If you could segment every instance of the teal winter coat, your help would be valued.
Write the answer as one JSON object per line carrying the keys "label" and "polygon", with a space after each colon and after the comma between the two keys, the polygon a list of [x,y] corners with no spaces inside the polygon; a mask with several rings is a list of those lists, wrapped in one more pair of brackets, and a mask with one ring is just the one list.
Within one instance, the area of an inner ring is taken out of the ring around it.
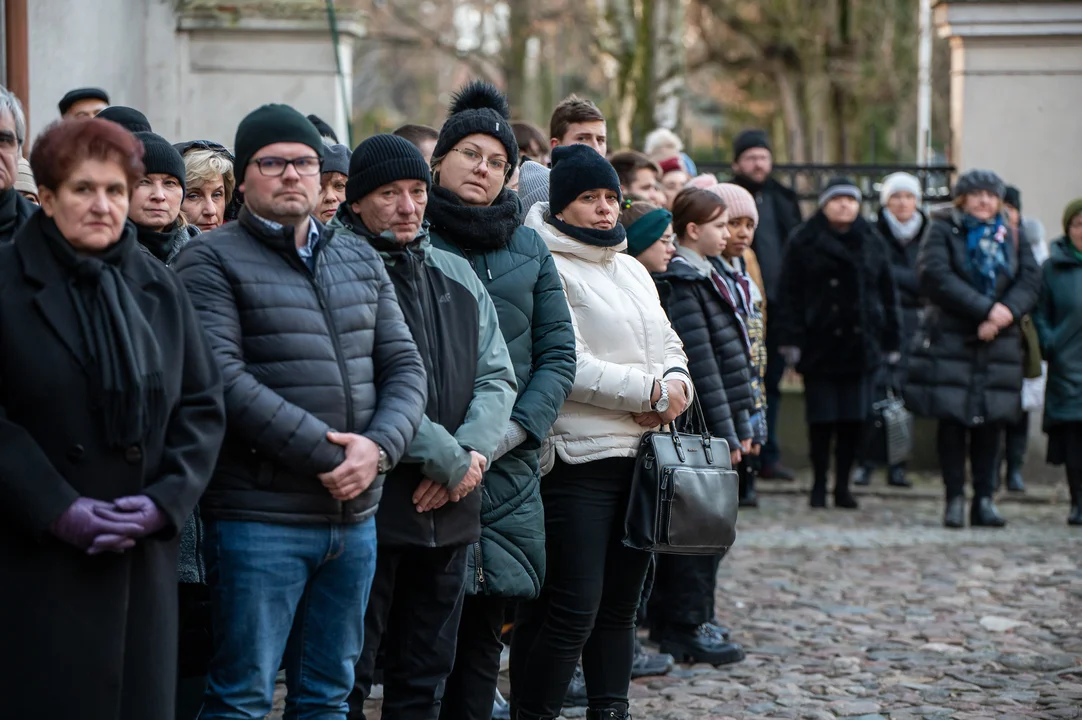
{"label": "teal winter coat", "polygon": [[539,455],[541,446],[572,387],[576,368],[575,340],[570,312],[553,258],[537,231],[521,226],[522,209],[517,195],[505,189],[490,207],[467,207],[445,189],[432,187],[426,217],[432,225],[432,245],[463,257],[470,263],[494,302],[517,380],[518,395],[511,417],[525,432],[525,440],[487,467],[482,485],[481,540],[470,551],[467,593],[525,599],[537,597],[544,579],[545,567],[544,515],[540,495]]}
{"label": "teal winter coat", "polygon": [[1039,336],[1042,354],[1048,365],[1044,419],[1044,428],[1068,422],[1082,422],[1082,262],[1073,251],[1067,238],[1061,237],[1051,244],[1049,260],[1042,266],[1042,280],[1039,300],[1032,317]]}

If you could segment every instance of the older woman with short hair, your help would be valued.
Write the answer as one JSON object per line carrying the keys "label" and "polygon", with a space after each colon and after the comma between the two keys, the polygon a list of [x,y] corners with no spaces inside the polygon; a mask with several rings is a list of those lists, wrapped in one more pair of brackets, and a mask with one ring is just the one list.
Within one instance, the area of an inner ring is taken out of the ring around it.
{"label": "older woman with short hair", "polygon": [[0,674],[6,716],[153,720],[173,717],[177,656],[177,534],[208,482],[225,429],[221,381],[198,320],[176,275],[138,247],[136,228],[126,220],[132,186],[144,176],[141,144],[128,131],[104,119],[65,120],[48,127],[35,143],[31,159],[42,207],[0,252],[0,556],[6,583],[19,591],[0,594],[0,614],[9,619],[4,650],[21,662],[21,671]]}
{"label": "older woman with short hair", "polygon": [[236,186],[233,165],[233,156],[222,146],[204,140],[176,146],[184,159],[187,187],[181,208],[188,221],[202,232],[213,230],[227,221],[226,214]]}

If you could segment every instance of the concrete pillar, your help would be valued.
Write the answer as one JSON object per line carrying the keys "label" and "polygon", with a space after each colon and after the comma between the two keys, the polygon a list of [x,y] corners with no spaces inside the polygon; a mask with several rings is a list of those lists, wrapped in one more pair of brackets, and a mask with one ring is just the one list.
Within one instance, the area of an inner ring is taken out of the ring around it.
{"label": "concrete pillar", "polygon": [[951,39],[951,92],[952,162],[961,170],[977,167],[993,169],[1023,192],[1024,215],[1038,218],[1045,226],[1050,240],[1062,235],[1061,216],[1067,201],[1082,195],[1082,172],[1078,171],[1082,150],[1082,134],[1078,130],[1078,119],[1082,113],[1082,0],[1020,2],[940,0],[934,11],[938,35]]}

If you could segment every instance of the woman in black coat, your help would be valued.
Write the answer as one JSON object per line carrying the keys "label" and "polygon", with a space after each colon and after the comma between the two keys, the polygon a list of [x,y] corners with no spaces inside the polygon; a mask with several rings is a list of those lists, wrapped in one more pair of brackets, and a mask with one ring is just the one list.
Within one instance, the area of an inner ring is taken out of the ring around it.
{"label": "woman in black coat", "polygon": [[118,720],[172,720],[177,662],[177,534],[208,482],[226,426],[220,379],[182,285],[171,271],[138,248],[135,227],[126,221],[131,185],[143,175],[142,146],[127,130],[105,119],[62,121],[51,126],[36,140],[31,161],[43,206],[0,253],[0,509],[0,561],[8,590],[0,596],[0,613],[6,619],[4,654],[16,664],[0,675],[5,716]]}
{"label": "woman in black coat", "polygon": [[1001,207],[1006,185],[993,171],[973,170],[960,177],[956,186],[954,208],[934,216],[919,249],[918,268],[921,290],[930,301],[912,344],[905,395],[907,405],[915,414],[939,419],[938,452],[948,500],[943,524],[953,528],[964,527],[966,447],[968,442],[974,489],[970,518],[971,525],[1000,527],[1006,524],[993,503],[1000,439],[1006,424],[1016,421],[1021,411],[1021,390],[1023,378],[1023,342],[1018,320],[1035,307],[1040,281],[1039,267],[1024,235],[1013,242]]}
{"label": "woman in black coat", "polygon": [[[917,329],[919,312],[922,302],[916,268],[916,262],[920,241],[928,222],[927,217],[920,208],[922,189],[919,179],[909,173],[897,172],[883,179],[880,196],[881,206],[876,221],[876,228],[885,241],[884,247],[898,294],[902,327],[902,338],[911,338]],[[888,387],[897,391],[903,387],[907,360],[906,345],[903,341],[900,350],[902,354],[897,364],[883,366],[876,383],[876,398],[885,397]],[[866,447],[862,463],[855,476],[854,485],[869,485],[874,469],[874,462],[869,458],[873,449]],[[888,468],[888,484],[897,487],[910,487],[911,483],[906,477],[905,464],[901,463]]]}
{"label": "woman in black coat", "polygon": [[171,265],[185,244],[200,231],[196,226],[188,224],[181,211],[186,189],[186,168],[180,153],[162,137],[151,132],[140,132],[135,135],[143,144],[145,175],[135,182],[129,204],[129,218],[136,226],[138,243],[147,251],[163,263]]}
{"label": "woman in black coat", "polygon": [[853,509],[859,507],[849,488],[849,474],[863,438],[865,424],[871,412],[874,376],[883,362],[897,363],[900,340],[899,314],[894,280],[884,252],[884,242],[872,225],[860,216],[861,192],[850,180],[838,177],[830,181],[819,197],[820,212],[794,231],[783,263],[778,314],[779,347],[788,361],[803,375],[810,450],[814,474],[811,507],[825,508],[831,443],[835,441],[834,507]]}

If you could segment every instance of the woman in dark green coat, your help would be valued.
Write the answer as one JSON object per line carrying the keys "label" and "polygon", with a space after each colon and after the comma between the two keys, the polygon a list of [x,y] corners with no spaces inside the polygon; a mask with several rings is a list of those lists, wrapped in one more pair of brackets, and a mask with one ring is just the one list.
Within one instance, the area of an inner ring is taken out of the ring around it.
{"label": "woman in dark green coat", "polygon": [[555,264],[545,244],[536,231],[521,226],[524,211],[518,196],[505,185],[517,163],[518,146],[510,126],[507,101],[494,86],[474,82],[456,96],[435,148],[433,159],[434,182],[426,211],[433,245],[467,258],[492,298],[516,373],[518,396],[506,434],[484,475],[481,515],[482,535],[471,556],[454,669],[447,681],[440,719],[489,720],[492,715],[502,647],[500,640],[506,600],[536,598],[544,579],[545,561],[544,515],[540,495],[539,449],[573,385],[576,365],[575,341],[570,312]]}
{"label": "woman in dark green coat", "polygon": [[1044,413],[1044,428],[1049,437],[1048,462],[1054,465],[1065,465],[1071,499],[1071,511],[1067,522],[1072,525],[1082,525],[1082,197],[1068,204],[1063,218],[1064,236],[1052,242],[1049,259],[1043,267],[1040,297],[1033,318],[1039,335],[1042,354],[1048,365],[1048,372]]}

